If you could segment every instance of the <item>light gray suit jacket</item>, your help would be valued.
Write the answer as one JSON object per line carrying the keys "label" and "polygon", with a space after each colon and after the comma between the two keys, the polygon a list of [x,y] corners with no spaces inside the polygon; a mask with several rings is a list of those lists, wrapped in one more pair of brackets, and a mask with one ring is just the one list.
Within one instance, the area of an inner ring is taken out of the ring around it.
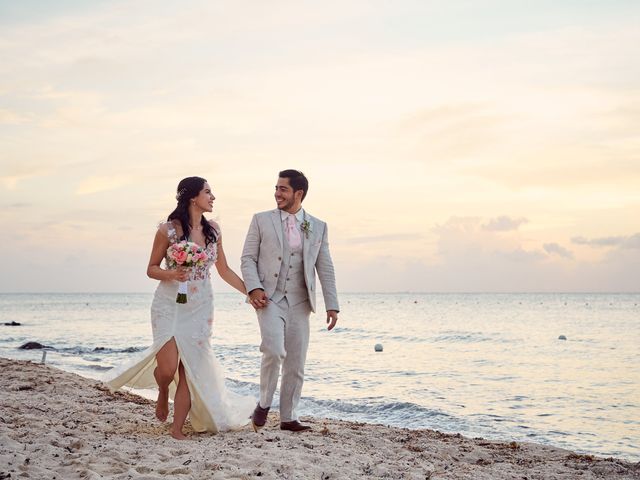
{"label": "light gray suit jacket", "polygon": [[[269,298],[275,293],[283,256],[283,230],[280,210],[276,209],[255,214],[251,222],[244,246],[241,259],[241,269],[246,288],[248,292],[258,288],[263,289]],[[321,283],[326,310],[334,310],[339,311],[334,269],[329,250],[328,237],[328,229],[326,223],[310,215],[305,210],[304,219],[309,222],[310,230],[308,237],[303,231],[303,252],[304,276],[311,308],[315,313],[316,303],[316,270]]]}

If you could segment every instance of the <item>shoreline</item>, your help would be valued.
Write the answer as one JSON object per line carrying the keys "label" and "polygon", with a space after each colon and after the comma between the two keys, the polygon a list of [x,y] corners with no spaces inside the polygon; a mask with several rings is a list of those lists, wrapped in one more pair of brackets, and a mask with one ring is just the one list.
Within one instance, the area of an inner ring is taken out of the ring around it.
{"label": "shoreline", "polygon": [[29,478],[114,478],[159,479],[163,478],[234,479],[291,479],[298,478],[341,479],[370,478],[445,479],[579,478],[640,479],[640,464],[617,459],[578,454],[565,449],[529,443],[494,441],[429,430],[418,430],[319,418],[303,419],[314,427],[312,432],[296,434],[279,430],[277,414],[271,414],[266,427],[256,434],[249,425],[238,431],[215,434],[191,434],[190,441],[176,441],[168,435],[168,423],[161,424],[154,417],[154,401],[123,391],[112,393],[99,382],[45,365],[0,357],[0,387],[3,394],[0,403],[0,479]]}

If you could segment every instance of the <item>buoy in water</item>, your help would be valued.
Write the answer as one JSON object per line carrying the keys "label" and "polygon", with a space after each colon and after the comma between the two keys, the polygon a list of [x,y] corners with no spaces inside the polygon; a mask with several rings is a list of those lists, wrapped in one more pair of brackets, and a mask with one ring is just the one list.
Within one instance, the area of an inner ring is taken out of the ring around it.
{"label": "buoy in water", "polygon": [[383,350],[383,345],[378,343],[378,344],[375,345],[374,350],[377,352],[382,352]]}
{"label": "buoy in water", "polygon": [[567,337],[565,335],[561,335],[557,338],[560,340],[567,340]]}

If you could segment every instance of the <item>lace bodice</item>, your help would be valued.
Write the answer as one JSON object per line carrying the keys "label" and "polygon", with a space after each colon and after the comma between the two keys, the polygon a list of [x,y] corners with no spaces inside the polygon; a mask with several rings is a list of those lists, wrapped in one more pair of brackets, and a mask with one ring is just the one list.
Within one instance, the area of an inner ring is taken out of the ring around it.
{"label": "lace bodice", "polygon": [[[190,268],[189,281],[200,280],[210,278],[210,267],[217,262],[217,242],[210,242],[205,249],[207,256],[207,260],[203,266]],[[174,226],[171,221],[160,225],[165,227],[170,244],[177,243],[179,240]],[[167,256],[165,254],[165,265],[170,269]]]}

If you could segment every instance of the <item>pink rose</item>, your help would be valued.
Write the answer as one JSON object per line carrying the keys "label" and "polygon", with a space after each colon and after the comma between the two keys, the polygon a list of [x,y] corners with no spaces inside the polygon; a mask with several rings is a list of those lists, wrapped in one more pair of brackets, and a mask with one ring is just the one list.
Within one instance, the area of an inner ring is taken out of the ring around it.
{"label": "pink rose", "polygon": [[179,252],[175,252],[173,256],[175,260],[178,264],[182,264],[186,261],[187,257],[187,253],[184,251],[177,251]]}

